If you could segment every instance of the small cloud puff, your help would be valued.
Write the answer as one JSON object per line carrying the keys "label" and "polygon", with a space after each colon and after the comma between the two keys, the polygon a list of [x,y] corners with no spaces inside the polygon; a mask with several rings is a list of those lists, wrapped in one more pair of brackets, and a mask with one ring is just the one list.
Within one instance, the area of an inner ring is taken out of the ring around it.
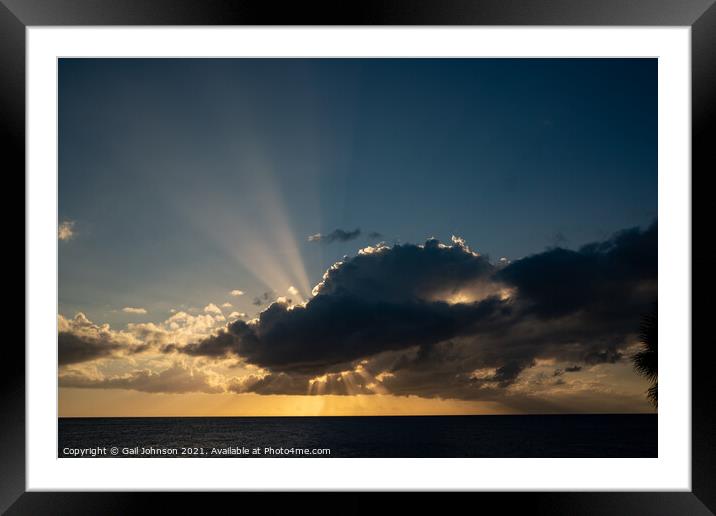
{"label": "small cloud puff", "polygon": [[203,308],[204,313],[222,314],[221,310],[218,306],[213,303],[209,303],[208,305]]}
{"label": "small cloud puff", "polygon": [[325,235],[320,233],[308,236],[308,242],[315,242],[332,243],[337,241],[340,242],[346,242],[354,239],[361,235],[361,230],[358,228],[352,231],[348,231],[341,229],[337,229]]}
{"label": "small cloud puff", "polygon": [[147,310],[143,308],[139,307],[126,307],[122,308],[123,312],[131,314],[139,314],[144,315],[142,314],[147,314]]}
{"label": "small cloud puff", "polygon": [[244,292],[241,290],[235,289],[230,292],[230,295],[237,297],[244,295]]}

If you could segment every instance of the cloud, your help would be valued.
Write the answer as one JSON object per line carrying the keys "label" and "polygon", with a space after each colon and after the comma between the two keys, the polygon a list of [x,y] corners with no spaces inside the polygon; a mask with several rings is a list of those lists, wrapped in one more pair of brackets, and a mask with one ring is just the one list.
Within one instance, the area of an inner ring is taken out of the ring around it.
{"label": "cloud", "polygon": [[291,295],[295,296],[299,294],[299,291],[293,286],[289,286],[289,289],[288,287],[287,292]]}
{"label": "cloud", "polygon": [[631,319],[636,310],[643,309],[645,301],[655,299],[657,274],[657,231],[655,223],[644,232],[636,228],[619,232],[607,241],[586,245],[579,250],[553,249],[516,261],[496,274],[496,280],[512,285],[518,289],[528,311],[543,319],[553,318],[586,311],[591,318],[616,321],[623,320],[625,316]]}
{"label": "cloud", "polygon": [[230,313],[228,317],[229,320],[235,319],[242,318],[246,317],[246,313],[235,311],[234,311]]}
{"label": "cloud", "polygon": [[358,238],[361,234],[361,230],[358,228],[352,231],[348,231],[341,229],[337,229],[325,235],[320,233],[308,236],[308,242],[321,242],[326,244],[336,242],[346,242]]}
{"label": "cloud", "polygon": [[[313,291],[314,296],[305,304],[295,306],[279,301],[272,303],[252,321],[232,320],[225,328],[205,338],[182,346],[166,346],[163,351],[208,358],[238,357],[270,373],[251,383],[247,380],[233,388],[259,392],[309,392],[315,378],[354,378],[346,392],[379,392],[473,399],[491,399],[522,386],[522,377],[542,361],[564,364],[574,371],[578,367],[619,362],[638,328],[640,316],[654,301],[657,292],[656,223],[644,231],[637,228],[619,232],[606,241],[587,245],[576,251],[553,249],[511,262],[491,263],[488,258],[470,249],[463,239],[454,236],[450,245],[431,239],[421,245],[380,245],[361,249],[358,255],[334,264]],[[326,381],[324,392],[339,388],[335,382]]]}
{"label": "cloud", "polygon": [[75,235],[75,229],[74,231],[75,221],[64,221],[59,224],[58,231],[58,239],[61,241],[68,241],[72,239]]}
{"label": "cloud", "polygon": [[193,370],[176,362],[172,367],[157,373],[150,370],[138,370],[124,375],[96,378],[73,371],[59,376],[60,387],[71,388],[114,389],[123,389],[154,393],[180,393],[195,392],[216,393],[225,391],[221,386],[212,385],[207,374],[197,369]]}
{"label": "cloud", "polygon": [[82,313],[77,313],[74,318],[68,319],[61,315],[58,316],[58,362],[60,366],[65,366],[90,362],[98,360],[121,358],[154,352],[158,352],[160,348],[169,344],[182,345],[210,336],[224,320],[224,316],[205,314],[194,316],[185,312],[177,312],[162,323],[131,323],[122,331],[112,330],[108,324],[95,324]]}
{"label": "cloud", "polygon": [[553,375],[554,377],[561,376],[566,373],[577,372],[581,371],[582,370],[582,366],[574,365],[572,366],[568,366],[563,368],[559,368],[554,370]]}
{"label": "cloud", "polygon": [[68,319],[62,316],[58,316],[58,362],[60,366],[85,362],[93,360],[118,356],[124,353],[134,353],[142,351],[144,348],[142,343],[129,334],[113,332],[108,325],[97,325],[93,323],[82,313],[78,313],[73,319]]}
{"label": "cloud", "polygon": [[221,305],[224,308],[231,308],[233,306],[230,302],[226,302]]}
{"label": "cloud", "polygon": [[452,338],[478,321],[493,316],[500,307],[491,299],[481,303],[452,307],[445,303],[414,303],[398,304],[367,301],[352,297],[336,296],[323,296],[313,299],[305,306],[292,307],[287,303],[276,302],[262,312],[256,325],[237,320],[223,331],[198,343],[191,344],[181,349],[184,353],[195,356],[226,356],[232,354],[243,357],[249,362],[262,367],[286,371],[295,370],[322,373],[332,366],[345,363],[386,350],[403,349],[423,343]]}
{"label": "cloud", "polygon": [[147,314],[147,310],[143,308],[139,307],[125,307],[121,309],[123,312],[131,314]]}
{"label": "cloud", "polygon": [[236,378],[229,382],[227,389],[229,392],[240,393],[252,393],[268,395],[273,394],[288,394],[303,395],[308,394],[308,377],[295,376],[281,373],[262,376],[254,375],[249,375],[243,378]]}
{"label": "cloud", "polygon": [[[210,335],[216,329],[217,325],[224,321],[224,317],[219,315],[213,315],[208,313],[193,315],[183,311],[176,313],[160,324],[152,325],[164,334],[162,342],[184,343]],[[130,328],[136,331],[139,325],[130,325]]]}
{"label": "cloud", "polygon": [[59,365],[65,365],[84,362],[92,360],[111,356],[125,347],[122,344],[115,342],[110,339],[103,339],[98,337],[77,335],[72,333],[64,332],[58,332],[58,359]]}
{"label": "cloud", "polygon": [[231,291],[230,290],[230,295],[237,297],[244,295],[244,292],[241,290],[236,289]]}
{"label": "cloud", "polygon": [[221,310],[218,306],[213,303],[210,303],[204,307],[203,310],[206,314],[207,313],[222,315],[222,311]]}

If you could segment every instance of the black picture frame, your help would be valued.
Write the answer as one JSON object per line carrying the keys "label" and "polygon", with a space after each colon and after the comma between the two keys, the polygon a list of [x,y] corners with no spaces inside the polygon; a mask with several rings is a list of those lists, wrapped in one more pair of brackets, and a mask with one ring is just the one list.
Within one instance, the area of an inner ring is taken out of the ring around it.
{"label": "black picture frame", "polygon": [[[314,1],[279,4],[270,1],[194,0],[0,0],[0,114],[2,138],[6,144],[4,178],[25,177],[25,30],[27,26],[140,25],[552,25],[691,26],[692,37],[692,192],[702,194],[708,189],[693,189],[694,179],[702,186],[714,162],[712,155],[716,109],[716,0],[365,0],[345,2]],[[692,318],[701,321],[692,325],[692,488],[691,492],[539,493],[474,493],[480,500],[467,502],[497,504],[502,511],[528,510],[532,513],[607,514],[710,514],[716,510],[716,411],[710,394],[714,391],[712,342],[696,331],[705,326],[705,304],[692,306]],[[25,493],[25,353],[15,338],[5,342],[1,397],[0,510],[12,514],[121,514],[149,510],[169,510],[169,504],[180,504],[186,508],[186,494],[115,493]],[[374,494],[353,494],[342,512],[364,512],[375,505]],[[705,258],[694,260],[692,243],[692,261],[701,273],[694,292],[704,292],[712,286]],[[333,504],[331,494],[303,494],[303,503],[329,507]],[[237,495],[226,493],[205,493],[216,503]],[[420,493],[410,498],[425,508],[427,499]],[[272,495],[273,509],[286,498]],[[251,503],[253,495],[242,494],[242,503]],[[692,220],[700,221],[692,200]]]}

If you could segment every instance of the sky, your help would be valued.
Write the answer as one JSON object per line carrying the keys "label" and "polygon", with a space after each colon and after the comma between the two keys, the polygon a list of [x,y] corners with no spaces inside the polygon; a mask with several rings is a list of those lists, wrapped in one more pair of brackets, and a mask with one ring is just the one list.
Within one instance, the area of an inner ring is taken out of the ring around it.
{"label": "sky", "polygon": [[59,59],[59,285],[58,350],[61,415],[267,415],[566,412],[641,412],[651,410],[643,394],[648,385],[633,372],[628,357],[636,348],[640,317],[656,302],[657,129],[657,61],[652,59]]}

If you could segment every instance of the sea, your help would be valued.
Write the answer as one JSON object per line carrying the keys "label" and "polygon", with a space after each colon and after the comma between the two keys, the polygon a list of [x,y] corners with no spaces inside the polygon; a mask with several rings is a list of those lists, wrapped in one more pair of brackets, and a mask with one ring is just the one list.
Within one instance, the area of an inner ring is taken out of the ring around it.
{"label": "sea", "polygon": [[657,457],[657,414],[600,415],[527,415],[300,417],[166,417],[138,418],[60,418],[58,424],[58,457],[128,458],[167,457],[190,458],[259,458],[412,457],[416,458],[463,457],[527,458],[532,457]]}

